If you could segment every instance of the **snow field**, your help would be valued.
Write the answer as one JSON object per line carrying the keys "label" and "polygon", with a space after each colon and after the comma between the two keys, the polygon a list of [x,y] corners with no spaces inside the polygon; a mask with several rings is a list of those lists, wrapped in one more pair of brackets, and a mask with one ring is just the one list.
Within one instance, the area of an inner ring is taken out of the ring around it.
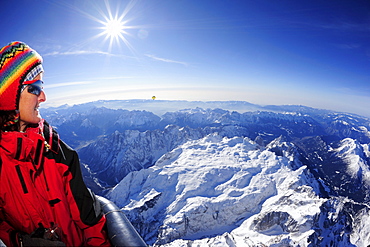
{"label": "snow field", "polygon": [[222,138],[215,133],[199,140],[190,141],[162,156],[153,167],[129,174],[107,195],[126,211],[130,217],[140,218],[146,226],[152,230],[154,224],[159,232],[155,244],[170,246],[181,246],[186,242],[192,241],[194,246],[211,241],[213,246],[222,245],[227,242],[227,246],[253,246],[285,240],[305,245],[307,237],[312,233],[311,226],[314,216],[320,212],[319,208],[324,200],[318,198],[314,189],[306,184],[310,180],[305,173],[305,166],[293,171],[289,164],[291,157],[278,156],[274,153],[246,138],[237,137],[233,138]]}

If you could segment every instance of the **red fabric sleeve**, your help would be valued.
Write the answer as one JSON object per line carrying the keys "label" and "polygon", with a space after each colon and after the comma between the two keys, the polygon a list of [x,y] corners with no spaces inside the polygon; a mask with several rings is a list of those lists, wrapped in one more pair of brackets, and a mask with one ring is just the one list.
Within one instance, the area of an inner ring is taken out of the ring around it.
{"label": "red fabric sleeve", "polygon": [[[69,197],[68,199],[72,216],[72,218],[77,226],[83,231],[83,236],[84,242],[86,246],[110,246],[110,242],[109,241],[106,233],[104,229],[106,223],[106,219],[104,215],[101,217],[99,221],[95,224],[90,226],[83,223],[80,217],[80,213],[78,209],[77,205],[71,193],[66,193],[70,196]],[[70,189],[69,186],[67,189],[71,190]]]}
{"label": "red fabric sleeve", "polygon": [[14,232],[14,230],[7,222],[0,220],[0,238],[3,242],[5,245],[9,247],[14,246],[12,242],[11,235],[12,232]]}
{"label": "red fabric sleeve", "polygon": [[98,223],[93,226],[83,229],[85,240],[86,245],[89,246],[111,246],[106,233],[103,228],[104,228],[106,221],[106,219],[104,215],[99,221]]}

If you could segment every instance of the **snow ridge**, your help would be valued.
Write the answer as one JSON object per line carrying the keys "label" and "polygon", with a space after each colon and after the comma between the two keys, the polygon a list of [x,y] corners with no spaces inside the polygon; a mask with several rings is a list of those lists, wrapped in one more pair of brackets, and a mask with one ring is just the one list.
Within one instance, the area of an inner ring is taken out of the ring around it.
{"label": "snow ridge", "polygon": [[[156,245],[178,246],[191,244],[195,246],[214,246],[208,242],[221,241],[220,236],[228,231],[228,237],[222,240],[230,242],[238,246],[256,246],[263,243],[277,243],[277,235],[281,241],[293,242],[304,246],[308,238],[313,232],[312,228],[315,216],[320,212],[320,206],[326,201],[318,196],[320,186],[310,174],[306,167],[302,166],[295,171],[291,164],[298,161],[292,157],[278,156],[267,148],[262,147],[249,139],[240,137],[226,138],[213,134],[198,140],[189,141],[163,156],[151,167],[131,174],[123,179],[107,196],[121,206],[130,218],[140,222],[140,230],[142,234],[151,236],[150,241]],[[158,230],[158,237],[148,231]],[[217,240],[207,238],[217,236]]]}

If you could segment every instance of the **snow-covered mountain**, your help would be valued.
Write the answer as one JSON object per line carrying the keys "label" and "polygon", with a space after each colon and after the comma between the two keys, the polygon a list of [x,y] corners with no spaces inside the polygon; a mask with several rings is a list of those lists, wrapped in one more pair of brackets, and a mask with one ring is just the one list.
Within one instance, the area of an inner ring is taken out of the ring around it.
{"label": "snow-covered mountain", "polygon": [[[361,219],[361,215],[368,215],[369,209],[366,202],[357,202],[351,198],[337,195],[333,188],[314,175],[309,167],[305,165],[298,159],[299,155],[297,149],[293,144],[285,142],[279,137],[264,148],[248,138],[236,137],[232,138],[222,137],[216,134],[212,134],[200,139],[187,142],[161,157],[152,167],[131,173],[109,192],[107,196],[121,206],[150,244],[170,246],[353,246],[362,246],[370,241],[369,232],[360,225],[353,225],[353,216]],[[335,153],[351,147],[351,140],[346,140]],[[347,164],[348,176],[352,174],[351,168],[356,161],[352,160]],[[369,171],[368,166],[366,171],[357,170],[357,175],[366,177]],[[356,236],[361,233],[365,238]]]}
{"label": "snow-covered mountain", "polygon": [[[76,148],[85,167],[84,172],[87,183],[96,193],[104,194],[122,208],[148,243],[153,245],[178,246],[366,246],[370,244],[369,215],[370,165],[370,122],[367,118],[351,114],[339,113],[300,106],[273,106],[263,107],[243,102],[212,102],[207,109],[204,101],[201,109],[192,101],[194,108],[167,112],[159,116],[152,112],[133,107],[138,101],[132,101],[132,108],[119,109],[119,102],[100,101],[76,106],[44,109],[42,115],[57,129],[64,140]],[[174,109],[178,102],[160,102]],[[211,108],[224,105],[225,109]],[[130,102],[126,100],[123,105],[129,106]]]}
{"label": "snow-covered mountain", "polygon": [[[306,240],[311,234],[315,216],[320,213],[320,206],[326,201],[318,196],[320,184],[312,177],[305,166],[294,164],[294,157],[285,156],[278,156],[267,148],[262,147],[247,138],[237,137],[229,139],[213,134],[201,139],[187,142],[161,157],[153,167],[127,175],[107,196],[124,208],[130,218],[140,222],[140,231],[147,236],[157,231],[159,236],[153,235],[150,242],[155,240],[156,244],[164,244],[179,239],[187,239],[175,242],[199,244],[203,246],[210,241],[229,241],[240,246],[246,246],[246,244],[273,243],[276,234],[298,243]],[[205,237],[219,235],[218,240]],[[207,238],[195,242],[190,240],[199,238]],[[271,236],[259,241],[263,235]],[[297,230],[302,234],[295,237]],[[291,167],[301,166],[295,170]],[[240,233],[233,234],[239,229]],[[226,231],[230,234],[223,235]],[[249,240],[243,240],[246,236]]]}

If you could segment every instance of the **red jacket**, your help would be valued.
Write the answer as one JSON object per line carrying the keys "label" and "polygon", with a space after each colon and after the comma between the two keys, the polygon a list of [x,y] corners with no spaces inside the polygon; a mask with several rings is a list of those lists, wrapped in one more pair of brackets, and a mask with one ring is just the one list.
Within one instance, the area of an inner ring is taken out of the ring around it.
{"label": "red jacket", "polygon": [[10,238],[14,230],[31,234],[41,223],[46,228],[56,225],[61,229],[60,238],[67,246],[96,246],[109,245],[104,232],[105,218],[102,214],[99,203],[93,194],[88,190],[83,182],[77,153],[59,140],[57,133],[46,124],[41,134],[40,128],[28,128],[25,133],[17,132],[2,132],[0,138],[0,237],[7,246],[12,246]]}

